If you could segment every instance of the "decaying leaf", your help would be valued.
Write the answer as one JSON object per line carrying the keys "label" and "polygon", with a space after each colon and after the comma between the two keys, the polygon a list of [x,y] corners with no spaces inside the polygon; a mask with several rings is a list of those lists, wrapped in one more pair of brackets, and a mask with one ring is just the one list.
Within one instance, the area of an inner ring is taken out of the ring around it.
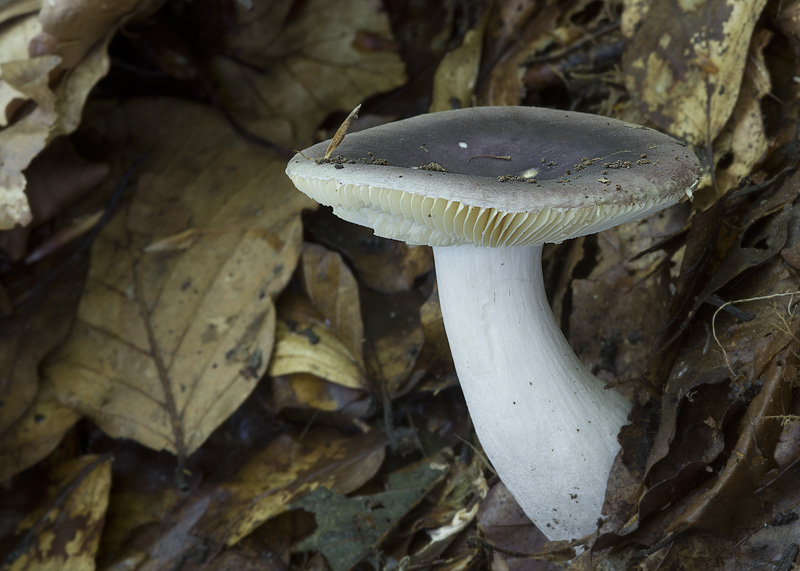
{"label": "decaying leaf", "polygon": [[252,532],[254,528],[267,520],[295,507],[292,503],[317,489],[330,489],[342,494],[347,494],[360,487],[374,475],[384,460],[385,437],[375,430],[354,438],[341,436],[330,430],[313,430],[301,436],[288,434],[279,436],[266,448],[255,454],[232,479],[213,490],[212,500],[207,511],[195,528],[195,533],[225,545],[233,545]]}
{"label": "decaying leaf", "polygon": [[[127,141],[123,162],[157,143],[161,152],[151,156],[143,168],[131,203],[115,217],[94,244],[91,268],[72,334],[44,368],[63,402],[91,417],[107,434],[134,439],[151,448],[168,450],[184,457],[198,448],[250,393],[266,367],[272,349],[274,330],[273,299],[285,286],[300,254],[299,210],[309,203],[283,178],[283,162],[239,139],[219,116],[208,108],[167,101],[155,101],[99,110],[94,129]],[[190,248],[179,252],[146,252],[145,247],[159,237],[186,231],[192,226],[204,232]]]}
{"label": "decaying leaf", "polygon": [[[732,268],[714,275],[736,277],[737,293],[747,298],[733,304],[748,312],[731,315],[721,310],[700,313],[703,323],[691,331],[673,367],[662,398],[661,424],[654,438],[647,465],[646,490],[639,500],[638,516],[622,529],[622,533],[639,533],[640,537],[656,532],[662,539],[692,528],[731,534],[772,516],[771,504],[761,499],[758,493],[767,494],[777,466],[774,456],[781,432],[775,421],[790,410],[792,382],[796,377],[799,321],[800,316],[796,310],[797,280],[775,249],[764,244],[761,250],[771,253],[755,272],[749,270],[753,261],[737,247],[741,242],[737,240],[726,259],[739,259],[742,263],[734,275]],[[759,230],[776,227],[770,224],[769,199],[758,203],[754,220],[762,220]],[[748,315],[744,321],[735,315]]]}
{"label": "decaying leaf", "polygon": [[[468,463],[453,461],[450,472],[445,484],[434,501],[435,506],[428,515],[413,526],[413,531],[418,533],[424,530],[423,540],[414,542],[413,552],[404,545],[412,565],[434,565],[436,561],[440,560],[442,555],[474,521],[489,490],[487,483],[484,477],[485,461],[482,455],[476,453]],[[399,552],[394,555],[398,560],[407,554]]]}
{"label": "decaying leaf", "polygon": [[425,371],[416,370],[416,361],[424,344],[424,337],[418,311],[424,301],[414,290],[387,295],[381,295],[366,291],[362,295],[363,308],[367,340],[365,346],[367,367],[370,377],[379,387],[378,392],[383,399],[394,399],[410,391],[420,380]]}
{"label": "decaying leaf", "polygon": [[20,571],[30,569],[53,571],[64,569],[87,570],[95,568],[94,558],[99,544],[111,482],[111,459],[107,457],[84,456],[59,466],[54,473],[54,485],[47,491],[41,507],[27,516],[17,527],[18,543],[12,555],[5,560],[5,568],[11,571]]}
{"label": "decaying leaf", "polygon": [[753,30],[766,0],[711,0],[704,2],[641,2],[634,0],[625,3],[633,12],[626,18],[624,32],[630,39],[626,46],[623,64],[626,74],[626,86],[633,99],[648,119],[666,131],[699,147],[714,140],[728,121],[737,101]]}
{"label": "decaying leaf", "polygon": [[371,495],[348,498],[328,488],[321,487],[293,503],[291,507],[312,511],[316,514],[317,528],[313,534],[298,544],[297,549],[302,551],[313,550],[322,552],[334,571],[344,571],[364,559],[376,560],[380,542],[393,525],[409,510],[438,482],[448,473],[448,464],[441,458],[426,459],[389,475],[387,491]]}
{"label": "decaying leaf", "polygon": [[[373,94],[392,89],[402,84],[405,78],[402,63],[396,53],[387,18],[377,0],[360,0],[344,3],[327,0],[312,0],[299,6],[289,0],[253,4],[251,9],[240,3],[236,4],[236,27],[228,38],[230,57],[218,57],[214,62],[214,68],[223,85],[230,107],[243,123],[262,133],[270,121],[286,118],[292,123],[294,141],[307,142],[322,119],[332,111],[350,109]],[[367,36],[369,42],[360,41]]]}
{"label": "decaying leaf", "polygon": [[425,246],[410,246],[400,241],[384,239],[373,235],[373,230],[349,223],[331,214],[329,209],[321,208],[304,218],[307,231],[311,233],[316,241],[341,253],[353,267],[358,281],[368,288],[381,292],[388,293],[411,290],[416,280],[433,270],[433,256],[430,248]]}
{"label": "decaying leaf", "polygon": [[0,346],[0,386],[3,396],[0,400],[0,441],[5,432],[27,413],[36,396],[39,383],[38,367],[43,358],[65,338],[70,329],[82,287],[82,277],[85,270],[73,265],[74,275],[65,275],[59,283],[49,283],[45,280],[28,287],[25,295],[17,294],[21,300],[14,315],[4,317],[0,322],[0,332],[3,342]]}
{"label": "decaying leaf", "polygon": [[763,158],[768,147],[761,103],[763,98],[771,92],[771,81],[764,56],[764,49],[772,35],[766,30],[761,30],[754,35],[749,50],[737,102],[732,112],[730,120],[723,131],[723,140],[717,142],[716,155],[730,158],[730,164],[717,170],[717,191],[723,192],[737,185],[743,177],[750,174],[755,164]]}

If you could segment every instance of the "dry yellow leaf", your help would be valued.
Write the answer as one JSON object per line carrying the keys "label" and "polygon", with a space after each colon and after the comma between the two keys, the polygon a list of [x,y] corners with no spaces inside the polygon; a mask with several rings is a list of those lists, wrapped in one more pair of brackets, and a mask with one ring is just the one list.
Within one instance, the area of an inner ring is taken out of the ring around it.
{"label": "dry yellow leaf", "polygon": [[109,457],[83,456],[57,467],[53,474],[56,484],[46,491],[47,499],[43,506],[23,519],[17,529],[17,536],[22,540],[18,544],[19,552],[10,560],[6,558],[4,569],[11,571],[35,570],[40,571],[91,571],[95,569],[95,556],[100,540],[111,484],[111,461]]}
{"label": "dry yellow leaf", "polygon": [[[89,121],[98,138],[125,144],[118,159],[127,164],[145,149],[158,148],[142,167],[130,204],[112,219],[93,245],[91,267],[73,331],[61,348],[49,360],[43,372],[52,380],[62,401],[92,418],[109,435],[133,439],[155,450],[165,449],[184,457],[192,453],[247,397],[266,368],[273,347],[275,311],[272,299],[284,288],[298,260],[301,244],[300,210],[311,202],[295,190],[283,173],[283,160],[240,139],[218,113],[206,107],[167,100],[99,106]],[[182,251],[146,251],[149,243],[197,227],[198,239]]]}
{"label": "dry yellow leaf", "polygon": [[342,386],[354,389],[365,389],[365,382],[363,368],[349,346],[343,342],[319,314],[307,299],[298,295],[287,294],[282,297],[278,312],[278,321],[276,331],[276,342],[269,368],[269,373],[272,377],[297,373],[308,373]]}
{"label": "dry yellow leaf", "polygon": [[488,11],[476,28],[470,30],[465,34],[461,45],[448,53],[439,64],[433,80],[433,96],[429,111],[434,112],[443,111],[461,107],[471,107],[473,103],[474,93],[477,81],[483,45],[484,33],[488,15]]}
{"label": "dry yellow leaf", "polygon": [[321,121],[332,111],[349,110],[372,95],[399,87],[405,83],[404,65],[396,52],[387,15],[379,0],[353,0],[346,2],[331,0],[310,0],[299,5],[291,0],[273,0],[269,2],[254,2],[251,10],[242,3],[235,3],[237,24],[228,40],[232,57],[218,57],[213,66],[228,99],[228,105],[242,123],[273,140],[279,136],[268,124],[276,119],[291,121],[294,142],[308,142]]}
{"label": "dry yellow leaf", "polygon": [[60,403],[51,384],[46,382],[41,384],[34,400],[19,419],[7,430],[0,435],[0,483],[32,466],[52,452],[60,442],[64,435],[80,418],[80,414]]}
{"label": "dry yellow leaf", "polygon": [[335,332],[341,341],[347,346],[360,368],[363,369],[363,353],[362,349],[364,336],[357,282],[341,255],[317,244],[304,243],[301,265],[304,290],[315,308]]}
{"label": "dry yellow leaf", "polygon": [[743,177],[750,174],[755,164],[764,157],[768,146],[763,117],[761,101],[771,90],[771,81],[764,56],[764,49],[772,35],[768,30],[762,30],[755,35],[751,46],[739,95],[730,120],[723,131],[714,153],[720,158],[730,152],[732,159],[729,165],[717,170],[717,190],[722,193],[737,185]]}
{"label": "dry yellow leaf", "polygon": [[[282,413],[284,417],[295,419],[299,416],[293,413],[308,411],[307,415],[300,415],[300,419],[313,413],[315,421],[325,423],[329,418],[333,424],[346,418],[357,419],[368,415],[372,405],[371,398],[363,389],[351,389],[306,373],[295,373],[271,378],[270,409],[275,414]],[[320,416],[319,413],[333,413],[330,417]]]}
{"label": "dry yellow leaf", "polygon": [[753,30],[767,0],[711,0],[703,2],[651,2],[647,5],[640,0],[626,0],[630,13],[624,21],[626,31],[630,37],[623,60],[627,89],[648,119],[670,133],[698,147],[714,140],[730,117],[736,103]]}

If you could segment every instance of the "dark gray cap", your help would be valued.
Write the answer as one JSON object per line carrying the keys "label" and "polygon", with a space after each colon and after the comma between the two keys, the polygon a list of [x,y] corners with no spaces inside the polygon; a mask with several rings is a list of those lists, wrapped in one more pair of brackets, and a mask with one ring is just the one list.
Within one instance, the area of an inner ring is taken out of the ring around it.
{"label": "dark gray cap", "polygon": [[299,189],[320,203],[333,207],[335,214],[354,223],[373,228],[377,235],[410,243],[437,246],[468,244],[491,246],[531,245],[562,240],[597,232],[668,207],[689,195],[699,182],[701,171],[695,154],[679,142],[657,131],[601,116],[529,107],[487,107],[463,109],[423,115],[347,135],[329,159],[324,159],[328,141],[299,152],[289,163],[285,172]]}

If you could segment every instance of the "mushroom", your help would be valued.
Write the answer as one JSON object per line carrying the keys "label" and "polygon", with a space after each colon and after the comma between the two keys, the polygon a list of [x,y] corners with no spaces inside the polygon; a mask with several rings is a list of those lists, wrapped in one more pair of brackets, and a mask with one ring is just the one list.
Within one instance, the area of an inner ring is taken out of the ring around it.
{"label": "mushroom", "polygon": [[609,472],[620,447],[616,437],[630,410],[630,402],[591,374],[574,354],[554,319],[544,291],[541,263],[542,245],[593,233],[652,214],[691,195],[701,174],[696,156],[680,142],[648,128],[589,114],[525,107],[483,107],[427,114],[347,135],[331,158],[324,158],[327,142],[308,148],[290,160],[286,172],[297,188],[345,219],[374,229],[375,235],[433,247],[442,314],[457,373],[479,440],[495,470],[527,515],[550,540],[578,538],[594,532],[601,514]]}

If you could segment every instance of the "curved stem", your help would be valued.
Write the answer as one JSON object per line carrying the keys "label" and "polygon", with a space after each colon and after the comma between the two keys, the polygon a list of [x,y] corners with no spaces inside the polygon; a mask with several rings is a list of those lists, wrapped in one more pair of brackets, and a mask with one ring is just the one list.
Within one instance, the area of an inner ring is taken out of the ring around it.
{"label": "curved stem", "polygon": [[603,383],[586,370],[572,350],[555,321],[544,291],[541,267],[541,247],[480,248],[472,246],[434,247],[436,269],[442,314],[460,383],[479,439],[495,470],[528,516],[550,540],[578,538],[593,532],[602,508],[609,471],[620,446],[616,439],[620,427],[626,423],[631,404],[614,390],[605,390]]}

